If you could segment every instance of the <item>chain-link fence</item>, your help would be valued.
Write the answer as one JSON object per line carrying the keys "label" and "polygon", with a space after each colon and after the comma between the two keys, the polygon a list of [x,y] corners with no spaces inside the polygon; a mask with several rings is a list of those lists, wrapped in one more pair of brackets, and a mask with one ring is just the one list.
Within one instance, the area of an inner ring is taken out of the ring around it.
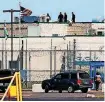
{"label": "chain-link fence", "polygon": [[13,62],[11,62],[11,51],[7,50],[0,50],[0,68],[3,69],[16,69],[21,70],[21,74],[23,79],[23,86],[29,88],[31,88],[33,83],[41,83],[42,81],[43,80],[51,77],[55,74],[63,71],[76,69],[77,70],[84,70],[88,72],[89,72],[89,66],[90,68],[89,61],[104,61],[104,51],[94,50],[70,50],[67,46],[67,50],[57,50],[55,46],[54,49],[50,50],[23,50],[21,51],[17,50],[13,52],[14,55]]}

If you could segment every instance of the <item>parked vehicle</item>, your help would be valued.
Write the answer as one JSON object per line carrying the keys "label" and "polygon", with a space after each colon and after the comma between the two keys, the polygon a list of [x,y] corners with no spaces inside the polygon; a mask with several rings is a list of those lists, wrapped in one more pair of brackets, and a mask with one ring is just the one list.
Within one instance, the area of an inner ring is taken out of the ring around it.
{"label": "parked vehicle", "polygon": [[[0,70],[0,78],[11,76],[13,76],[15,71],[6,69],[2,70]],[[3,92],[5,92],[5,90],[8,86],[11,80],[12,79],[6,79],[4,80],[0,80],[0,90]]]}
{"label": "parked vehicle", "polygon": [[88,73],[87,72],[78,70],[79,71],[71,71],[59,73],[50,79],[49,79],[42,81],[42,89],[44,89],[46,94],[47,92],[48,94],[49,90],[58,90],[60,94],[61,92],[62,94],[62,90],[66,90],[71,93],[72,92],[77,91],[75,90],[80,90],[84,93],[87,93],[88,92],[88,88],[92,88],[92,81]]}

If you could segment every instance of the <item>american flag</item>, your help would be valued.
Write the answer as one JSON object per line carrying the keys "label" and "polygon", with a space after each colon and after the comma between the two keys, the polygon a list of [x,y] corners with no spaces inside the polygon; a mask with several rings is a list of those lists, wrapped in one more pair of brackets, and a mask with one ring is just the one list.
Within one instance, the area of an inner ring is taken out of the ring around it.
{"label": "american flag", "polygon": [[32,13],[32,11],[28,9],[21,6],[20,5],[21,16],[30,16]]}

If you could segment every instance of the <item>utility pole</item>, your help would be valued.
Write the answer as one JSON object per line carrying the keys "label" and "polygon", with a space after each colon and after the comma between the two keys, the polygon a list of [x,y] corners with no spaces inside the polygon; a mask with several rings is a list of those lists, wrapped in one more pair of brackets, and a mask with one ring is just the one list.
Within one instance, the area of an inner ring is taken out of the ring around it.
{"label": "utility pole", "polygon": [[2,69],[4,69],[4,40],[2,38]]}
{"label": "utility pole", "polygon": [[74,47],[73,50],[73,69],[76,69],[75,61],[76,51],[76,39],[74,39],[73,46]]}
{"label": "utility pole", "polygon": [[[7,12],[11,13],[11,65],[13,61],[13,13],[16,12],[20,12],[20,10],[16,10],[10,9],[12,10],[3,10],[3,13],[7,13]],[[12,69],[12,66],[11,67]]]}
{"label": "utility pole", "polygon": [[26,72],[25,77],[26,75],[26,89],[28,84],[27,83],[27,78],[28,80],[27,75],[27,37],[26,40],[26,51],[25,54],[26,52],[25,58],[26,56],[25,60],[25,64]]}

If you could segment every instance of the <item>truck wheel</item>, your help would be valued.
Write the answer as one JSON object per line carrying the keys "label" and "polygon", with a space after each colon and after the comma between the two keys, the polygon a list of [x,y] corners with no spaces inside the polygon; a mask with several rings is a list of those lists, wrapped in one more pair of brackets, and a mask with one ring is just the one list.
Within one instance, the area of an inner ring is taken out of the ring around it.
{"label": "truck wheel", "polygon": [[81,89],[82,93],[87,93],[88,92],[88,88],[85,88]]}
{"label": "truck wheel", "polygon": [[49,89],[49,86],[47,84],[45,87],[45,93],[48,93]]}
{"label": "truck wheel", "polygon": [[74,91],[74,90],[73,86],[69,86],[68,89],[68,93],[73,93]]}

